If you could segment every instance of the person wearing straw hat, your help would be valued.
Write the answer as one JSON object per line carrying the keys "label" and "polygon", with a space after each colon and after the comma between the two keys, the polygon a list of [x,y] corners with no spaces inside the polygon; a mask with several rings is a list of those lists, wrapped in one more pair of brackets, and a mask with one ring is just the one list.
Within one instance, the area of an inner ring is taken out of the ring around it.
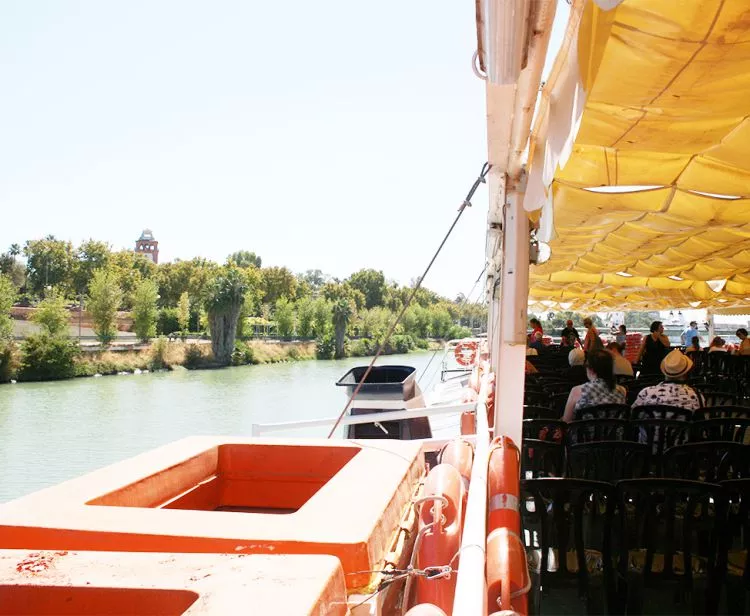
{"label": "person wearing straw hat", "polygon": [[693,411],[701,408],[702,402],[697,392],[687,384],[687,377],[693,367],[693,360],[675,348],[665,356],[660,365],[660,369],[665,378],[663,382],[653,386],[644,388],[639,394],[632,406],[650,405],[655,404],[673,406]]}

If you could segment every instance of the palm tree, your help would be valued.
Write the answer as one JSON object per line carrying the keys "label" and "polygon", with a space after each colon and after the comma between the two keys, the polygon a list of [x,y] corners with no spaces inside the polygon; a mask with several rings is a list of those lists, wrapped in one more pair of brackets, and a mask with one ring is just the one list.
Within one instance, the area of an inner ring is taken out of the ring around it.
{"label": "palm tree", "polygon": [[10,245],[10,247],[8,253],[14,260],[15,262],[15,257],[16,257],[21,253],[21,249],[19,245],[15,243],[14,243]]}
{"label": "palm tree", "polygon": [[333,315],[333,321],[335,336],[335,358],[340,358],[344,357],[344,348],[345,334],[350,320],[354,312],[354,307],[352,301],[346,297],[341,297],[333,303],[332,309]]}

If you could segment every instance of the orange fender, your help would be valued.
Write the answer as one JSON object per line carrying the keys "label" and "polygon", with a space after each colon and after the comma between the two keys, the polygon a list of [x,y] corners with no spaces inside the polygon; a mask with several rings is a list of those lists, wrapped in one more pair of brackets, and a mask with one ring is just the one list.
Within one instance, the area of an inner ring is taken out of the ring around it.
{"label": "orange fender", "polygon": [[[431,469],[426,479],[422,499],[427,499],[431,496],[442,496],[447,500],[444,504],[441,499],[426,500],[420,504],[418,524],[418,529],[422,533],[416,551],[415,568],[421,569],[451,565],[454,569],[458,569],[458,554],[461,538],[461,521],[463,517],[464,485],[459,470],[448,464],[440,464]],[[456,582],[456,574],[452,573],[446,576],[434,577],[416,576],[414,599],[411,605],[431,604],[451,614]],[[428,524],[434,525],[423,531]]]}
{"label": "orange fender", "polygon": [[488,474],[488,533],[498,528],[506,528],[518,535],[521,529],[519,508],[520,482],[520,450],[510,438],[504,436],[494,439],[489,453]]}
{"label": "orange fender", "polygon": [[461,524],[462,530],[467,502],[469,485],[471,477],[474,455],[474,447],[470,442],[462,439],[454,439],[445,445],[440,453],[439,462],[450,465],[457,469],[463,481],[464,486]]}
{"label": "orange fender", "polygon": [[[518,535],[505,528],[499,528],[491,532],[487,540],[487,579],[488,605],[490,610],[498,607],[502,610],[512,610],[520,614],[528,614],[528,593],[530,589],[530,579],[527,566],[525,550],[523,543]],[[509,580],[508,584],[503,582]]]}
{"label": "orange fender", "polygon": [[461,416],[460,433],[463,435],[476,435],[476,411],[464,411]]}

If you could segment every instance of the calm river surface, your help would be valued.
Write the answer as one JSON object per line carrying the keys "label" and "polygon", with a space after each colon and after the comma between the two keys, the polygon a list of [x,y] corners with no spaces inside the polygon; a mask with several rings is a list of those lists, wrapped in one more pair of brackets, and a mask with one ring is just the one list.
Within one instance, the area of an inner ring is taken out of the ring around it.
{"label": "calm river surface", "polygon": [[[88,378],[33,384],[0,385],[0,503],[187,436],[198,435],[250,436],[252,424],[338,416],[346,402],[345,394],[333,384],[351,367],[369,363],[370,358],[351,358],[338,361],[305,361],[283,364],[247,366],[215,370],[164,372],[152,374]],[[419,376],[432,357],[432,352],[390,356],[380,359],[378,363],[414,365]],[[440,359],[439,353],[420,384],[425,388],[433,381]],[[285,433],[290,436],[326,436],[325,427]]]}

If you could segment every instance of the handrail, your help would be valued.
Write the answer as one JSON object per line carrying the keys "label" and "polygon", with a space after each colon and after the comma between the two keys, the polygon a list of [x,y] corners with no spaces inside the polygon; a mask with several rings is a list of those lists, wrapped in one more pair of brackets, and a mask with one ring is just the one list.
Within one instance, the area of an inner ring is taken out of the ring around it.
{"label": "handrail", "polygon": [[489,391],[489,371],[482,378],[480,390],[476,406],[476,437],[474,459],[471,476],[465,520],[460,551],[459,569],[453,607],[453,616],[484,616],[487,612],[487,595],[485,585],[486,539],[487,485],[489,446],[489,430],[487,418],[486,402]]}
{"label": "handrail", "polygon": [[[355,425],[405,419],[410,419],[449,414],[457,414],[475,409],[475,402],[462,404],[425,407],[394,411],[362,414],[363,415],[348,415],[339,422],[339,426]],[[265,433],[283,431],[291,429],[328,426],[337,422],[337,416],[328,418],[261,424],[252,424],[252,436],[259,436]]]}

